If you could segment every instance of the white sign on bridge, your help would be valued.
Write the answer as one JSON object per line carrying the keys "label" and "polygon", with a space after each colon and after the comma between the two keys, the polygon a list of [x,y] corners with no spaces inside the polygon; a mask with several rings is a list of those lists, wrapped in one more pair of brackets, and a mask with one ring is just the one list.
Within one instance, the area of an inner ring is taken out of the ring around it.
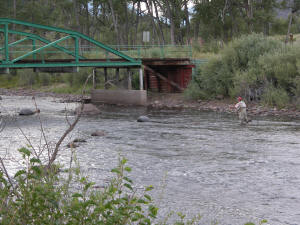
{"label": "white sign on bridge", "polygon": [[150,40],[150,32],[148,31],[143,31],[143,42],[149,42]]}

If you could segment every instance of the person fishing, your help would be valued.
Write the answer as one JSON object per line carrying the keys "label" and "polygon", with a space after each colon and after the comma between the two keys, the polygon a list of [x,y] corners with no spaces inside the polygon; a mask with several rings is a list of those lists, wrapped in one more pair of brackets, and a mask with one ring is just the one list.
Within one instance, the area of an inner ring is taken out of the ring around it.
{"label": "person fishing", "polygon": [[239,97],[237,98],[238,102],[235,106],[236,109],[238,113],[241,124],[244,124],[249,122],[248,118],[247,117],[247,112],[246,107],[247,107],[245,103],[242,98],[243,97]]}

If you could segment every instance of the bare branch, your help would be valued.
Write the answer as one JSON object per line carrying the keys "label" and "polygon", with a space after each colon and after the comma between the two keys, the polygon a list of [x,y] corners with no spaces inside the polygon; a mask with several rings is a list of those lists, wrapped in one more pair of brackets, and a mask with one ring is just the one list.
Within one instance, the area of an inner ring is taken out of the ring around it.
{"label": "bare branch", "polygon": [[1,157],[0,158],[1,167],[9,182],[15,194],[19,197],[20,197],[19,193],[17,192],[10,177],[8,173]]}
{"label": "bare branch", "polygon": [[50,150],[46,136],[44,131],[43,124],[40,117],[40,111],[37,106],[37,104],[35,98],[36,97],[31,98],[33,99],[35,105],[36,111],[37,112],[40,125],[41,130],[45,143],[47,147],[49,153]]}
{"label": "bare branch", "polygon": [[92,74],[87,77],[87,78],[84,85],[81,96],[81,106],[79,111],[78,112],[74,121],[64,133],[56,144],[53,154],[52,154],[47,167],[48,167],[49,170],[51,167],[51,166],[56,159],[59,149],[60,146],[69,133],[74,129],[80,118],[81,117],[84,106],[84,97],[86,86],[88,82],[88,81],[92,76]]}

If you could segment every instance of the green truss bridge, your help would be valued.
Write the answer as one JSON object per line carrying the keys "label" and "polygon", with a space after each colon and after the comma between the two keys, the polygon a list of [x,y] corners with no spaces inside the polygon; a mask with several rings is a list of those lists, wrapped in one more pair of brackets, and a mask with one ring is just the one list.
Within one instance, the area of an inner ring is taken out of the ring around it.
{"label": "green truss bridge", "polygon": [[[145,54],[141,57],[141,53],[146,53],[146,48],[142,46],[133,46],[137,49],[133,49],[128,46],[123,46],[122,52],[115,49],[85,35],[75,31],[5,18],[0,18],[0,73],[8,73],[12,70],[21,69],[32,69],[36,72],[61,73],[62,72],[78,72],[80,67],[88,67],[93,68],[93,89],[91,93],[92,102],[98,102],[138,104],[142,105],[146,104],[147,98],[147,91],[162,92],[182,92],[187,86],[192,77],[192,71],[196,64],[190,60],[192,56],[191,46],[149,46],[149,49],[155,50],[156,58],[149,57]],[[105,90],[96,90],[96,82],[97,68],[103,68],[104,84]],[[139,74],[139,90],[132,90],[132,73]],[[173,49],[172,57],[167,58],[165,49]],[[122,82],[127,90],[111,90],[110,87],[115,87],[123,89]],[[112,68],[109,74],[107,68]]]}
{"label": "green truss bridge", "polygon": [[[79,67],[86,67],[123,68],[141,68],[142,62],[131,57],[83,34],[78,32],[65,29],[37,24],[6,18],[0,18],[0,35],[2,34],[0,41],[0,73],[8,73],[10,69],[16,69],[33,68],[38,71],[45,72],[76,72]],[[79,47],[83,44],[94,49],[98,48],[99,50],[92,54],[84,51]]]}

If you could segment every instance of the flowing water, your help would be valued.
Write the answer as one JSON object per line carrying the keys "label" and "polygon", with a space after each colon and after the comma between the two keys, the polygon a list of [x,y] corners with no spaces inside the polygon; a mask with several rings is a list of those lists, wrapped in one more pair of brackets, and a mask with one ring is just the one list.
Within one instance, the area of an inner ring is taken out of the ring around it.
{"label": "flowing water", "polygon": [[[227,225],[243,224],[249,221],[257,222],[261,219],[267,219],[270,225],[283,225],[300,224],[300,121],[269,118],[256,118],[247,126],[238,125],[237,116],[210,112],[159,110],[148,110],[144,108],[127,108],[106,106],[101,115],[92,117],[83,117],[76,128],[68,138],[64,144],[78,137],[86,139],[87,143],[82,143],[77,149],[77,156],[83,170],[98,185],[106,185],[111,175],[110,170],[117,165],[119,153],[127,158],[132,169],[130,176],[139,190],[148,185],[153,185],[156,191],[153,195],[156,203],[160,208],[160,218],[164,217],[172,210],[186,213],[189,218],[200,213],[202,217],[198,224],[210,224],[214,222]],[[16,159],[6,162],[11,174],[20,167],[17,161],[16,149],[27,143],[21,129],[35,146],[44,147],[41,140],[41,126],[37,116],[21,117],[15,116],[20,109],[27,107],[34,108],[33,101],[28,97],[3,96],[0,109],[2,116],[7,123],[5,128],[0,134],[0,152],[1,156],[8,153]],[[59,103],[58,99],[46,98],[40,98],[36,100],[41,112],[40,116],[43,123],[43,129],[50,144],[55,143],[66,128],[67,124],[64,109],[73,110],[77,104]],[[70,150],[64,149],[59,156],[59,161],[65,165],[69,163]],[[135,122],[138,116],[147,114],[152,122],[142,123]],[[96,130],[104,130],[106,135],[102,137],[93,137],[89,134]],[[72,115],[68,118],[72,121]]]}

